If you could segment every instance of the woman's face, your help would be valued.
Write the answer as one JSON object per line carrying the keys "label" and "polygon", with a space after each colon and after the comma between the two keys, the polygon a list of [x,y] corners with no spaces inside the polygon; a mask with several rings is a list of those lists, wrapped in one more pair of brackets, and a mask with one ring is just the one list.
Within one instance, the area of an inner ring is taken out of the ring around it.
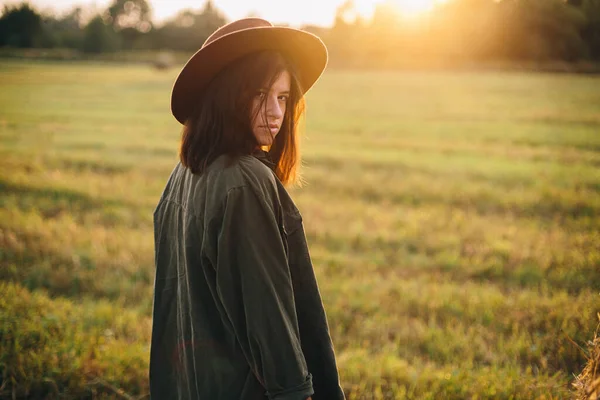
{"label": "woman's face", "polygon": [[253,116],[252,127],[253,133],[257,141],[260,146],[268,146],[272,144],[282,125],[285,114],[290,91],[291,80],[290,75],[287,71],[283,71],[273,84],[271,88],[261,88],[252,101],[252,118]]}

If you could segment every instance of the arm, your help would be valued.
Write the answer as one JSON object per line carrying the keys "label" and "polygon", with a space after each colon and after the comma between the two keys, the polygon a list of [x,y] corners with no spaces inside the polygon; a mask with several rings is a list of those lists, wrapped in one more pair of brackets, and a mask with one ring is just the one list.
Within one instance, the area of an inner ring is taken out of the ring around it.
{"label": "arm", "polygon": [[277,213],[272,202],[261,197],[248,186],[229,190],[224,204],[222,218],[219,228],[217,250],[217,288],[225,311],[252,371],[267,390],[267,394],[270,400],[302,400],[313,394],[312,377],[308,371],[299,340],[299,331],[290,273],[283,241],[277,220]]}

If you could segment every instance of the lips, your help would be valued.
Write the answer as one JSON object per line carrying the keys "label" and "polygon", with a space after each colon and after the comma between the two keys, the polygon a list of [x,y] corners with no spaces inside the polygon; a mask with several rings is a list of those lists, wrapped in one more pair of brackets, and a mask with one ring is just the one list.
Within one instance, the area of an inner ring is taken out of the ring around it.
{"label": "lips", "polygon": [[278,133],[280,128],[278,124],[270,124],[261,126],[263,129],[267,129],[270,133],[273,137],[274,136]]}

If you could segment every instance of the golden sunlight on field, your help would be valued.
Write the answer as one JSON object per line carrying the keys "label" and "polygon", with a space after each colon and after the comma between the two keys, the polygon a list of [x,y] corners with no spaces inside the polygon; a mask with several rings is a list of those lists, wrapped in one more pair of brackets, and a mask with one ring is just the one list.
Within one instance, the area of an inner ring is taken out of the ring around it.
{"label": "golden sunlight on field", "polygon": [[[302,217],[339,364],[340,380],[348,400],[493,399],[571,399],[572,382],[589,359],[582,351],[598,327],[600,275],[600,78],[592,75],[485,72],[354,71],[329,69],[307,97],[306,131],[302,141],[305,186],[290,191]],[[169,112],[169,96],[176,70],[159,71],[137,64],[1,60],[0,73],[0,398],[116,398],[147,398],[154,267],[153,212],[176,160],[181,128]],[[577,382],[579,388],[596,381],[592,365]]]}

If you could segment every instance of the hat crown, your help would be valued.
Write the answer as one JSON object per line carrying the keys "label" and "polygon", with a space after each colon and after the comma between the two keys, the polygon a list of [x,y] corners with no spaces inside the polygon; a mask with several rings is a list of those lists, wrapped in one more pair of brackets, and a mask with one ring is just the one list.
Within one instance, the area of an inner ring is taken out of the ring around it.
{"label": "hat crown", "polygon": [[206,46],[218,39],[229,34],[246,29],[266,27],[274,27],[270,22],[260,18],[253,18],[246,18],[234,21],[221,27],[214,32],[207,38],[202,47]]}

